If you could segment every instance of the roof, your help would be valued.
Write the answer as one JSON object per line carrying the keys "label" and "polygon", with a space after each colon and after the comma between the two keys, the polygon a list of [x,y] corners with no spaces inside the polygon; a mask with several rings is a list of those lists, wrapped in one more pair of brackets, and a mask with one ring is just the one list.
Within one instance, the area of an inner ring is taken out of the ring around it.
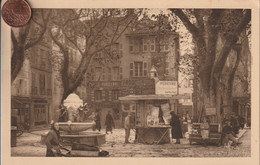
{"label": "roof", "polygon": [[119,100],[122,101],[133,101],[137,100],[135,101],[140,100],[166,100],[181,99],[190,98],[189,96],[179,95],[130,95],[123,97],[119,97]]}

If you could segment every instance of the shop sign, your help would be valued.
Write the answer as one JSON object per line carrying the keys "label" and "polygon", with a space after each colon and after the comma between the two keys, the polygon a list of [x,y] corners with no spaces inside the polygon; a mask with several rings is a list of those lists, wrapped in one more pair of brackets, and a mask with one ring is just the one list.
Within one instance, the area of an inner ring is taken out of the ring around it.
{"label": "shop sign", "polygon": [[164,94],[173,95],[177,95],[177,81],[160,81],[156,83],[156,94]]}
{"label": "shop sign", "polygon": [[209,116],[210,115],[216,115],[216,108],[214,107],[210,107],[212,108],[206,108],[205,112],[207,113],[205,114]]}

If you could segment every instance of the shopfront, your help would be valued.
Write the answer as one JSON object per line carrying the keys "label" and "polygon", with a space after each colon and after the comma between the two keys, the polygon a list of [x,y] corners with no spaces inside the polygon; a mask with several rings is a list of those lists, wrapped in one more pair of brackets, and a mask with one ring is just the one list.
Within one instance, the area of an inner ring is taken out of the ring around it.
{"label": "shopfront", "polygon": [[32,116],[31,125],[34,127],[45,126],[49,123],[48,119],[49,113],[49,104],[48,100],[42,99],[35,99],[32,101],[31,116]]}
{"label": "shopfront", "polygon": [[11,124],[12,126],[16,126],[20,125],[24,127],[23,128],[27,130],[31,127],[30,122],[30,112],[31,102],[30,98],[26,97],[22,97],[16,96],[11,98]]}

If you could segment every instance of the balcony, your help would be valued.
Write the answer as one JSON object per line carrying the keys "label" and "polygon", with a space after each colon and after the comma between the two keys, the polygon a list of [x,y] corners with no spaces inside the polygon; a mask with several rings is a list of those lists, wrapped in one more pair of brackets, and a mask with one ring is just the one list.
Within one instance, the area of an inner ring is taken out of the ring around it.
{"label": "balcony", "polygon": [[119,87],[121,85],[121,81],[95,81],[97,82],[93,81],[92,83],[93,83],[95,87]]}

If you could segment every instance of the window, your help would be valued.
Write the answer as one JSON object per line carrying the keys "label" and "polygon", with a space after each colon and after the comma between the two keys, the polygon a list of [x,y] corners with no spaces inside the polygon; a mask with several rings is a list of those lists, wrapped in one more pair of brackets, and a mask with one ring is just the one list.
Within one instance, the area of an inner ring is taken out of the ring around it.
{"label": "window", "polygon": [[129,51],[131,52],[135,51],[134,50],[133,38],[130,38],[129,41]]}
{"label": "window", "polygon": [[168,45],[164,44],[162,45],[160,45],[160,50],[161,52],[165,52],[169,51],[169,49]]}
{"label": "window", "polygon": [[123,78],[123,74],[122,76],[123,70],[122,72],[122,67],[120,67],[120,80],[124,79]]}
{"label": "window", "polygon": [[134,62],[134,70],[135,74],[134,74],[136,77],[143,76],[143,69],[142,62]]}
{"label": "window", "polygon": [[142,42],[140,41],[143,41],[139,38],[135,38],[131,37],[130,39],[129,37],[129,51],[132,52],[137,52],[141,51],[142,47]]}
{"label": "window", "polygon": [[143,52],[147,52],[148,51],[148,47],[149,43],[147,38],[143,38]]}
{"label": "window", "polygon": [[119,43],[116,43],[112,45],[111,48],[112,57],[114,58],[118,58],[119,56]]}
{"label": "window", "polygon": [[119,90],[112,90],[112,100],[118,100],[119,96]]}
{"label": "window", "polygon": [[151,52],[155,52],[155,38],[152,38],[150,44],[150,50]]}
{"label": "window", "polygon": [[108,81],[111,81],[111,68],[108,68]]}
{"label": "window", "polygon": [[95,76],[94,80],[97,81],[99,81],[101,78],[102,72],[102,68],[100,67],[95,67]]}
{"label": "window", "polygon": [[142,77],[147,76],[147,63],[145,62],[133,62],[135,63],[130,63],[130,76],[135,77]]}
{"label": "window", "polygon": [[46,86],[45,81],[45,75],[44,74],[40,74],[39,78],[40,90],[40,95],[45,95],[45,90]]}
{"label": "window", "polygon": [[119,67],[113,67],[112,70],[113,68],[112,73],[112,77],[113,75],[112,80],[114,81],[119,80],[120,76],[119,69]]}
{"label": "window", "polygon": [[105,68],[101,69],[103,70],[102,75],[102,79],[104,82],[106,73],[105,71]]}
{"label": "window", "polygon": [[47,78],[47,94],[48,96],[52,96],[52,80],[50,75],[48,75]]}
{"label": "window", "polygon": [[36,84],[36,74],[35,73],[31,73],[31,94],[33,95],[37,95],[38,91],[36,90],[38,90]]}
{"label": "window", "polygon": [[94,95],[95,101],[101,101],[102,99],[102,91],[100,90],[95,90]]}

